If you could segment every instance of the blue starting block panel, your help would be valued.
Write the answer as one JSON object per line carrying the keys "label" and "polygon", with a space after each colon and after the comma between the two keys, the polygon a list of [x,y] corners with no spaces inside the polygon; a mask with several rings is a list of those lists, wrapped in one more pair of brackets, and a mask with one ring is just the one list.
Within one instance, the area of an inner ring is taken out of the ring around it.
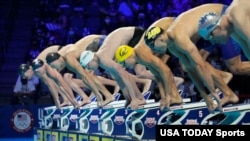
{"label": "blue starting block panel", "polygon": [[205,117],[201,123],[203,125],[249,125],[250,123],[250,104],[236,104],[238,105],[233,105],[224,107],[223,109],[223,113],[217,112],[209,114]]}

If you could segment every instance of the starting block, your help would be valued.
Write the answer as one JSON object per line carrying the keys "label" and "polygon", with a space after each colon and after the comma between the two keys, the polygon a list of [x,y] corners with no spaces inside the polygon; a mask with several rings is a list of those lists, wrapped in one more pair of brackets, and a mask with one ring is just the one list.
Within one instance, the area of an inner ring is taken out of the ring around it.
{"label": "starting block", "polygon": [[203,125],[249,125],[250,123],[250,104],[236,104],[238,105],[227,106],[223,108],[223,113],[217,112],[210,114],[205,117],[201,123]]}
{"label": "starting block", "polygon": [[55,107],[57,106],[50,106],[52,107],[41,108],[39,109],[38,114],[39,124],[40,128],[49,129],[51,129],[53,125],[53,118],[52,120],[53,115],[55,112],[57,108]]}
{"label": "starting block", "polygon": [[[99,121],[103,119],[103,116],[107,115],[105,114],[104,114],[108,109],[112,109],[123,108],[124,110],[124,106],[126,101],[124,100],[118,100],[117,95],[115,99],[119,101],[114,101],[105,106],[101,108],[98,107],[96,101],[79,108],[80,109],[75,109],[71,106],[63,107],[61,111],[57,110],[51,115],[55,122],[51,125],[55,125],[51,128],[56,129],[58,129],[64,131],[70,130],[75,131],[79,131],[83,133],[98,133],[101,131],[101,127],[99,123]],[[144,98],[148,98],[151,93],[152,92],[148,92],[144,94]],[[147,103],[151,103],[155,101],[153,100],[147,100]],[[46,108],[47,111],[50,108]]]}
{"label": "starting block", "polygon": [[[107,111],[100,117],[99,126],[99,131],[104,134],[107,135],[111,136],[112,135],[119,136],[117,135],[122,135],[122,136],[126,135],[126,131],[125,120],[127,117],[133,110],[131,110],[127,108],[124,107],[124,103],[123,106],[115,105],[112,106],[114,107],[110,107],[108,106],[103,108]],[[155,102],[152,98],[151,100],[146,100],[147,106],[147,104],[151,104]],[[115,129],[120,129],[118,130],[113,130]]]}
{"label": "starting block", "polygon": [[69,122],[70,121],[66,118],[69,114],[70,115],[74,108],[73,106],[64,106],[66,107],[62,107],[61,109],[56,109],[52,116],[53,122],[52,130],[53,129],[67,130],[67,126]]}
{"label": "starting block", "polygon": [[208,110],[205,102],[191,102],[193,103],[183,104],[179,105],[170,107],[171,111],[169,111],[163,114],[158,121],[158,125],[199,125],[204,117],[209,114],[209,112]]}
{"label": "starting block", "polygon": [[[83,117],[79,119],[80,127],[81,127],[80,131],[81,131],[84,133],[101,133],[103,130],[103,125],[106,121],[105,117],[109,117],[109,115],[113,115],[116,114],[115,110],[113,111],[112,109],[126,109],[124,106],[126,101],[124,100],[119,100],[121,101],[116,101],[112,102],[106,106],[105,106],[102,108],[96,108],[90,107],[89,110],[90,110],[89,114],[88,114]],[[154,102],[154,100],[149,100],[146,102]]]}
{"label": "starting block", "polygon": [[[88,113],[83,116],[82,116],[78,119],[79,127],[78,131],[85,133],[100,133],[104,130],[102,130],[102,124],[99,122],[102,122],[104,118],[102,117],[106,117],[108,113],[105,112],[111,112],[107,109],[111,109],[124,108],[124,107],[126,100],[117,100],[119,101],[114,101],[110,103],[102,108],[98,108],[97,105],[97,103],[92,103],[88,105],[82,107],[84,110],[88,109]],[[148,92],[144,94],[144,98],[147,99],[151,94],[150,90],[149,92]],[[146,102],[154,102],[154,100],[149,100]]]}
{"label": "starting block", "polygon": [[[173,112],[171,111],[160,110],[159,105],[160,107],[160,102],[156,102],[158,103],[151,103],[141,106],[143,107],[139,109],[131,112],[126,119],[125,123],[126,127],[126,134],[140,140],[145,139],[154,139],[155,137],[155,129],[159,119],[166,113]],[[190,102],[190,99],[183,99],[183,103]],[[171,106],[170,109],[175,109],[178,107],[176,106]],[[179,108],[181,108],[180,105]]]}

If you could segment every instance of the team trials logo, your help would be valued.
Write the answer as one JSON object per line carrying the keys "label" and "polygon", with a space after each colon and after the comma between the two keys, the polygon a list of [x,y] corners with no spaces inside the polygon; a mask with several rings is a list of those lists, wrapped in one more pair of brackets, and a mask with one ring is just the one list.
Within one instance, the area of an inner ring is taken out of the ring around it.
{"label": "team trials logo", "polygon": [[74,114],[72,114],[71,116],[70,114],[70,119],[72,122],[76,122],[78,118],[78,115]]}
{"label": "team trials logo", "polygon": [[151,128],[155,126],[156,125],[156,121],[154,117],[146,117],[144,124],[148,127]]}
{"label": "team trials logo", "polygon": [[94,124],[98,123],[99,119],[98,115],[91,115],[90,118],[90,122]]}
{"label": "team trials logo", "polygon": [[118,125],[119,125],[123,124],[125,120],[124,120],[123,116],[115,116],[114,122]]}
{"label": "team trials logo", "polygon": [[18,132],[27,132],[32,128],[34,123],[34,119],[32,115],[32,113],[25,109],[20,109],[16,111],[15,111],[12,116],[11,121],[12,128]]}

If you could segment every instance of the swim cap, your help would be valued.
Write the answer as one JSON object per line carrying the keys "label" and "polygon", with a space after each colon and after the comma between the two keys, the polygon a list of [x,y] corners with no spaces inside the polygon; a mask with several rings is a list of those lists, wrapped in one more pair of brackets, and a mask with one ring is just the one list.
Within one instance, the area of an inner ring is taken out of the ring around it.
{"label": "swim cap", "polygon": [[44,62],[40,59],[36,59],[32,61],[32,67],[34,71],[35,71],[44,65]]}
{"label": "swim cap", "polygon": [[80,60],[80,63],[82,67],[86,67],[86,66],[94,57],[94,53],[93,52],[88,50],[89,51],[84,51],[82,52],[79,60]]}
{"label": "swim cap", "polygon": [[30,66],[26,64],[22,64],[19,66],[18,73],[19,75],[23,75],[30,67]]}
{"label": "swim cap", "polygon": [[133,48],[127,45],[123,45],[119,47],[118,47],[115,54],[115,57],[118,63],[120,63],[124,61],[130,57],[134,51]]}
{"label": "swim cap", "polygon": [[211,31],[215,29],[220,20],[220,16],[217,14],[213,12],[210,12],[205,14],[200,18],[199,23],[198,32],[201,37],[205,39],[208,39],[211,32]]}
{"label": "swim cap", "polygon": [[48,53],[46,56],[46,62],[49,64],[54,61],[60,58],[60,54],[56,52],[50,52],[52,53]]}
{"label": "swim cap", "polygon": [[155,47],[154,46],[155,39],[159,37],[164,31],[162,28],[158,27],[152,27],[148,30],[147,30],[144,36],[144,40],[147,45],[151,48]]}

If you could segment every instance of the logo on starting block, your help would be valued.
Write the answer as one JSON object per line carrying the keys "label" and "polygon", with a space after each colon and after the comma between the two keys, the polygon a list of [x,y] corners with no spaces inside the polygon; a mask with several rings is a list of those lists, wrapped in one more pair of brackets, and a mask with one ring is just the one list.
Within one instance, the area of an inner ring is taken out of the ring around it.
{"label": "logo on starting block", "polygon": [[90,122],[94,124],[98,122],[99,120],[99,119],[98,115],[90,115]]}
{"label": "logo on starting block", "polygon": [[148,127],[151,128],[155,126],[156,124],[156,119],[153,117],[146,117],[144,124]]}
{"label": "logo on starting block", "polygon": [[118,125],[122,125],[123,124],[125,120],[123,116],[115,116],[114,120],[114,124],[115,123]]}

